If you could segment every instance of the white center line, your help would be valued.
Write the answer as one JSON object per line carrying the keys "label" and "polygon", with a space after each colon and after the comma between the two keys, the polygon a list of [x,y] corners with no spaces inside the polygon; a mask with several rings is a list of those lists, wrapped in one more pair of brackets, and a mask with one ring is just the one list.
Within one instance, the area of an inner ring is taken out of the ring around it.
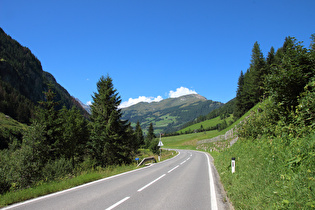
{"label": "white center line", "polygon": [[115,208],[116,207],[130,198],[131,197],[125,197],[125,198],[114,204],[106,209],[107,210],[111,210]]}
{"label": "white center line", "polygon": [[177,166],[167,172],[169,173],[179,167],[179,165],[177,165]]}
{"label": "white center line", "polygon": [[151,185],[166,175],[167,174],[164,174],[162,175],[158,178],[154,180],[148,184],[138,190],[138,192],[139,192]]}
{"label": "white center line", "polygon": [[180,164],[180,165],[184,164],[187,160],[186,160],[181,163]]}

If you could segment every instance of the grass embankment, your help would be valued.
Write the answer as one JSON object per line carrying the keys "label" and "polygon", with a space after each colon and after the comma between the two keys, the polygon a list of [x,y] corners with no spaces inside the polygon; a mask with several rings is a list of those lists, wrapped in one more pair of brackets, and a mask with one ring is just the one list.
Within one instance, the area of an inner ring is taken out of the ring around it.
{"label": "grass embankment", "polygon": [[[31,187],[27,189],[12,191],[2,195],[0,195],[0,207],[2,207],[15,203],[23,201],[45,195],[67,189],[87,183],[93,181],[108,177],[125,172],[137,169],[137,165],[136,162],[130,165],[114,166],[110,166],[106,168],[98,167],[87,171],[79,172],[75,175],[72,174],[66,177],[63,177],[53,181],[47,182],[40,182],[35,186]],[[154,156],[158,161],[157,155],[153,154],[148,150],[140,149],[138,156],[140,160],[145,157]],[[177,154],[172,151],[162,150],[162,157],[161,161],[174,157]]]}
{"label": "grass embankment", "polygon": [[[265,138],[258,139],[253,141],[242,139],[231,147],[220,152],[212,152],[211,154],[215,160],[215,165],[218,171],[227,194],[236,209],[310,209],[315,207],[314,195],[315,183],[314,171],[315,167],[314,149],[315,143],[315,134],[313,136],[301,139],[294,139],[289,146],[284,145],[282,139],[276,139],[272,140]],[[231,172],[231,158],[236,157],[236,171],[233,175]],[[310,154],[305,157],[299,154]]]}

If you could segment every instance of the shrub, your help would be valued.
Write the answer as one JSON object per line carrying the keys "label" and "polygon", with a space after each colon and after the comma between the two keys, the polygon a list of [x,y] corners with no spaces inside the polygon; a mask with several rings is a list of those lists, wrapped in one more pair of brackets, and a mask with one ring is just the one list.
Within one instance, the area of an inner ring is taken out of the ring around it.
{"label": "shrub", "polygon": [[64,158],[61,158],[54,161],[50,160],[45,166],[42,173],[44,178],[47,180],[51,180],[58,179],[65,177],[67,175],[71,174],[73,171],[72,165],[71,161]]}

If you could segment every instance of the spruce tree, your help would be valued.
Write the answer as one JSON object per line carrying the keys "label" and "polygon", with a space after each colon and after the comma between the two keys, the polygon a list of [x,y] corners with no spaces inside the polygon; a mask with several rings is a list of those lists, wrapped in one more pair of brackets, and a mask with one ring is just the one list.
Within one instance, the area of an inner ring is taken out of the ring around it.
{"label": "spruce tree", "polygon": [[148,130],[148,133],[146,137],[146,143],[145,141],[146,148],[149,148],[151,144],[151,142],[152,142],[155,137],[156,139],[156,137],[154,133],[153,123],[150,123]]}
{"label": "spruce tree", "polygon": [[130,147],[130,141],[127,130],[128,126],[126,121],[121,120],[122,113],[120,109],[118,108],[121,102],[120,95],[119,97],[117,90],[113,86],[112,79],[108,76],[106,77],[102,76],[97,84],[97,92],[94,93],[93,100],[91,107],[91,139],[89,143],[92,157],[96,159],[97,163],[102,166],[126,163],[130,163],[131,159],[130,155],[132,150]]}
{"label": "spruce tree", "polygon": [[75,160],[82,160],[83,158],[86,143],[89,137],[89,133],[86,120],[81,114],[77,108],[73,107],[69,110],[64,106],[59,112],[59,117],[62,122],[62,140],[60,143],[60,151],[61,155],[67,159],[71,159],[73,168],[75,165]]}
{"label": "spruce tree", "polygon": [[141,146],[145,145],[143,134],[143,132],[140,125],[140,124],[139,120],[136,125],[135,130],[136,140],[139,146]]}
{"label": "spruce tree", "polygon": [[54,160],[60,156],[60,152],[61,130],[61,122],[58,117],[58,113],[56,109],[60,102],[56,102],[55,99],[56,94],[54,93],[52,89],[52,85],[50,85],[48,91],[44,92],[46,100],[44,101],[40,101],[39,103],[42,107],[44,109],[39,109],[37,115],[36,121],[40,124],[44,126],[44,134],[45,142],[43,142],[49,149],[48,154],[49,152],[49,158]]}
{"label": "spruce tree", "polygon": [[252,50],[252,56],[250,67],[250,71],[252,74],[252,81],[251,79],[252,85],[252,99],[254,104],[258,103],[260,99],[260,98],[263,94],[263,86],[264,78],[266,74],[266,63],[262,53],[259,46],[258,42],[255,42],[255,43]]}
{"label": "spruce tree", "polygon": [[244,82],[244,75],[242,70],[239,78],[238,81],[238,86],[237,90],[235,106],[234,112],[234,116],[237,120],[238,119],[245,113],[244,100],[244,94],[243,90]]}

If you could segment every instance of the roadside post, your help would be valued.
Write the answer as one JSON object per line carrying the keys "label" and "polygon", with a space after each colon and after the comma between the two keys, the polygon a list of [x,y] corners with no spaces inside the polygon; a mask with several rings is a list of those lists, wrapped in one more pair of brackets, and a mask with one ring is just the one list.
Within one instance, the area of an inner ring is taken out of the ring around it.
{"label": "roadside post", "polygon": [[137,166],[138,164],[139,158],[135,158],[136,162],[137,160]]}
{"label": "roadside post", "polygon": [[163,144],[161,140],[161,132],[160,134],[160,139],[158,144],[160,152],[160,155],[158,157],[158,161],[160,161],[161,157],[161,146],[163,146]]}
{"label": "roadside post", "polygon": [[231,164],[231,168],[233,174],[235,171],[235,157],[232,157]]}

